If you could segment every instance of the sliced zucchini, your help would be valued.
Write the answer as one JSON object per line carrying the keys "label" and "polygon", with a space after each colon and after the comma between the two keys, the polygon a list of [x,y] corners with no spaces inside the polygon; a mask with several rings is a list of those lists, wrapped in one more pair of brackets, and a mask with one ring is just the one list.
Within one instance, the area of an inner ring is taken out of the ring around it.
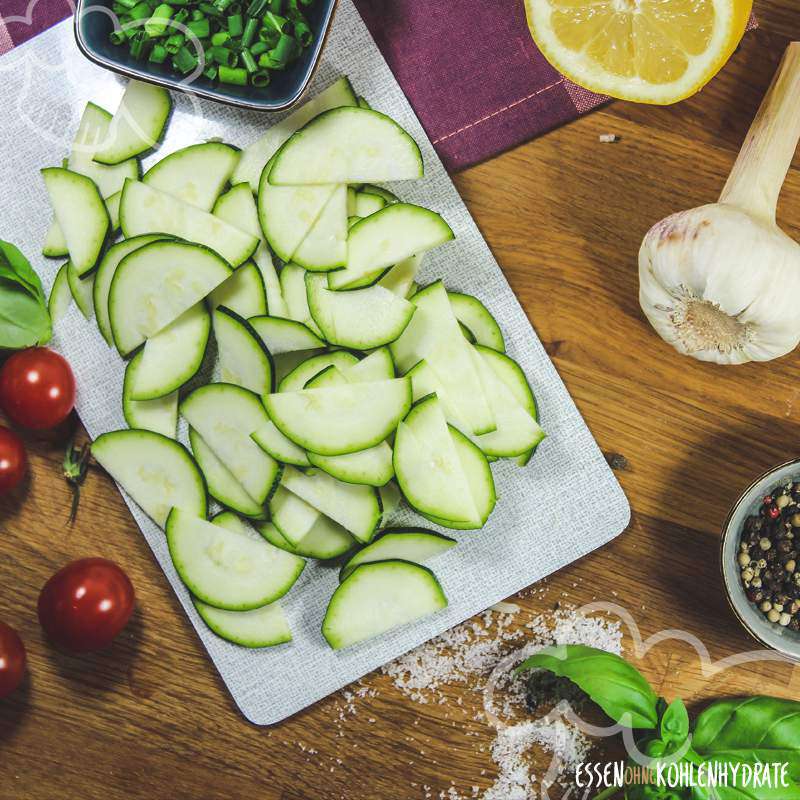
{"label": "sliced zucchini", "polygon": [[210,294],[208,298],[209,307],[212,311],[219,306],[224,306],[245,319],[256,316],[262,316],[267,314],[267,304],[263,274],[253,261],[249,261],[236,269],[231,276],[227,279]]}
{"label": "sliced zucchini", "polygon": [[349,232],[347,263],[346,268],[329,273],[328,277],[330,289],[355,288],[364,281],[378,278],[384,270],[412,256],[426,252],[454,238],[453,231],[440,215],[423,207],[405,203],[397,203],[388,206],[357,223]]}
{"label": "sliced zucchini", "polygon": [[246,491],[203,439],[194,429],[189,427],[189,439],[193,454],[206,480],[209,494],[221,504],[245,516],[258,519],[263,519],[265,515],[264,508],[249,496]]}
{"label": "sliced zucchini", "polygon": [[330,198],[315,222],[292,255],[291,260],[306,269],[321,272],[345,266],[348,258],[347,188],[346,184],[340,184],[334,190]]}
{"label": "sliced zucchini", "polygon": [[309,310],[323,337],[331,344],[364,350],[382,346],[398,338],[410,321],[415,311],[414,305],[380,286],[344,292],[330,291],[326,276],[308,272],[305,277]]}
{"label": "sliced zucchini", "polygon": [[399,487],[410,504],[420,512],[478,527],[483,523],[473,498],[472,490],[439,401],[435,394],[417,402],[398,429],[394,447],[394,467]]}
{"label": "sliced zucchini", "polygon": [[173,439],[176,437],[178,414],[178,395],[177,391],[157,399],[140,401],[133,399],[132,394],[132,386],[136,384],[136,379],[142,363],[143,354],[140,350],[127,365],[125,372],[122,397],[123,415],[130,428],[153,431]]}
{"label": "sliced zucchini", "polygon": [[231,611],[244,611],[263,607],[285,595],[297,580],[305,565],[304,559],[273,546],[242,523],[239,530],[212,523],[175,508],[170,514],[166,526],[167,540],[172,561],[181,579],[194,596],[208,605]]}
{"label": "sliced zucchini", "polygon": [[82,314],[87,320],[91,320],[94,315],[93,300],[93,295],[94,275],[88,275],[83,278],[79,277],[70,260],[67,264],[67,279],[70,291],[75,302]]}
{"label": "sliced zucchini", "polygon": [[234,644],[252,649],[270,647],[290,642],[293,638],[284,611],[278,603],[273,603],[248,611],[229,611],[215,608],[193,597],[194,604],[198,613],[210,630],[221,638]]}
{"label": "sliced zucchini", "polygon": [[268,316],[249,318],[249,322],[261,338],[273,357],[282,354],[297,351],[304,351],[324,347],[325,343],[305,325],[294,320]]}
{"label": "sliced zucchini", "polygon": [[137,181],[127,180],[123,189],[120,204],[120,220],[122,229],[126,238],[149,233],[160,233],[167,234],[208,247],[217,253],[233,267],[237,267],[253,255],[259,243],[258,238],[212,215],[174,197]]}
{"label": "sliced zucchini", "polygon": [[437,612],[447,606],[447,599],[435,575],[425,567],[405,561],[389,560],[359,565],[337,588],[328,605],[322,625],[323,636],[333,649],[342,649]]}
{"label": "sliced zucchini", "polygon": [[305,451],[281,433],[274,423],[270,420],[261,428],[252,434],[253,440],[268,454],[280,462],[302,467],[312,466]]}
{"label": "sliced zucchini", "polygon": [[62,168],[49,168],[41,170],[58,225],[62,231],[66,242],[70,258],[77,275],[81,277],[95,268],[110,228],[109,216],[104,202],[97,188],[90,178]]}
{"label": "sliced zucchini", "polygon": [[469,344],[462,334],[449,302],[446,290],[441,282],[437,281],[414,295],[411,301],[417,308],[413,318],[399,339],[389,345],[396,365],[401,372],[405,372],[421,360],[426,360],[464,423],[468,433],[479,435],[496,429],[496,424],[472,356]]}
{"label": "sliced zucchini", "polygon": [[239,183],[219,198],[214,208],[214,215],[258,238],[259,244],[252,258],[261,272],[267,304],[264,312],[277,316],[287,316],[287,309],[282,297],[278,278],[269,249],[266,244],[259,224],[257,211],[254,199],[248,183]]}
{"label": "sliced zucchini", "polygon": [[373,195],[380,197],[384,200],[386,205],[399,202],[399,198],[394,194],[385,188],[371,184],[365,184],[361,187],[361,191]]}
{"label": "sliced zucchini", "polygon": [[324,353],[322,348],[288,352],[274,356],[276,381],[280,384],[283,379],[298,366],[303,362],[317,355]]}
{"label": "sliced zucchini", "polygon": [[92,454],[97,461],[157,525],[164,527],[171,508],[177,508],[191,515],[204,518],[207,512],[207,500],[205,483],[195,461],[181,444],[161,434],[143,430],[121,430],[102,434],[92,443]]}
{"label": "sliced zucchini", "polygon": [[264,402],[271,419],[284,434],[301,447],[321,455],[340,455],[364,450],[381,442],[394,431],[398,423],[407,413],[411,403],[411,382],[402,378],[386,381],[354,384],[272,394],[265,397]]}
{"label": "sliced zucchini", "polygon": [[502,353],[505,352],[505,344],[502,333],[496,321],[480,300],[470,295],[456,292],[448,291],[448,296],[455,317],[471,334],[475,343],[492,349]]}
{"label": "sliced zucchini", "polygon": [[367,109],[371,109],[371,107],[369,103],[363,96],[359,96],[358,99],[358,105],[360,108]]}
{"label": "sliced zucchini", "polygon": [[105,144],[94,152],[93,160],[101,164],[112,165],[120,163],[156,147],[162,135],[171,110],[171,102],[169,94],[165,89],[148,83],[131,80],[127,86],[120,105],[109,125]]}
{"label": "sliced zucchini", "polygon": [[387,347],[380,347],[356,363],[343,368],[339,367],[347,380],[352,383],[381,381],[395,378],[395,366],[390,352]]}
{"label": "sliced zucchini", "polygon": [[414,285],[414,281],[422,263],[423,255],[409,257],[401,261],[391,268],[376,284],[407,300],[410,296],[410,290]]}
{"label": "sliced zucchini", "polygon": [[370,544],[356,552],[340,570],[340,581],[346,579],[359,564],[396,559],[421,564],[449,550],[457,544],[456,540],[441,534],[422,528],[399,528],[382,531]]}
{"label": "sliced zucchini", "polygon": [[401,494],[396,482],[392,481],[378,489],[382,512],[380,527],[386,527],[394,514],[398,510],[401,500]]}
{"label": "sliced zucchini", "polygon": [[114,347],[114,341],[108,309],[108,298],[113,278],[120,261],[127,255],[137,249],[152,242],[162,240],[162,236],[155,234],[127,239],[111,246],[104,255],[97,270],[93,286],[93,302],[95,315],[99,330],[108,344]]}
{"label": "sliced zucchini", "polygon": [[[358,358],[348,351],[339,350],[319,354],[305,360],[297,366],[282,379],[278,387],[278,392],[284,392],[302,390],[308,381],[325,369],[333,365],[343,371],[359,363]],[[394,377],[394,372],[390,375],[382,375],[375,380]]]}
{"label": "sliced zucchini", "polygon": [[110,220],[111,229],[114,233],[120,230],[119,214],[119,210],[121,198],[121,189],[120,191],[105,199],[105,201]]}
{"label": "sliced zucchini", "polygon": [[233,311],[220,305],[213,313],[214,331],[217,344],[221,381],[243,387],[259,395],[273,391],[274,367],[271,354],[261,338],[247,321]]}
{"label": "sliced zucchini", "polygon": [[343,107],[321,113],[290,137],[276,154],[268,180],[275,185],[314,185],[330,183],[345,184],[417,179],[423,177],[423,159],[419,148],[414,139],[393,120],[381,113],[356,107]]}
{"label": "sliced zucchini", "polygon": [[276,546],[303,557],[324,560],[337,558],[357,546],[356,540],[341,526],[324,516],[320,515],[311,529],[296,547],[292,545],[285,539],[276,526],[270,523],[266,523],[256,526],[260,533],[271,543]]}
{"label": "sliced zucchini", "polygon": [[270,520],[290,545],[294,547],[309,533],[318,519],[321,515],[318,510],[295,494],[282,486],[278,487],[269,502]]}
{"label": "sliced zucchini", "polygon": [[305,325],[317,336],[322,336],[320,331],[310,312],[307,296],[305,279],[306,271],[301,267],[295,264],[289,263],[284,266],[280,273],[280,281],[282,293],[288,310],[288,317]]}
{"label": "sliced zucchini", "polygon": [[68,272],[69,262],[67,262],[60,267],[50,291],[48,302],[48,310],[51,320],[54,325],[66,314],[72,302],[72,295],[68,280]]}
{"label": "sliced zucchini", "polygon": [[250,437],[252,433],[264,426],[268,418],[257,395],[241,387],[223,383],[214,383],[196,389],[180,403],[180,413],[205,441],[253,500],[260,505],[265,503],[277,484],[280,474],[279,464],[256,445]]}
{"label": "sliced zucchini", "polygon": [[63,232],[57,221],[54,217],[46,235],[42,250],[42,255],[49,258],[59,258],[68,257],[69,251]]}
{"label": "sliced zucchini", "polygon": [[103,198],[107,199],[120,192],[126,179],[138,180],[139,174],[139,164],[136,158],[125,160],[113,166],[107,166],[94,161],[93,157],[98,149],[109,143],[109,128],[112,118],[111,113],[90,101],[85,107],[71,150],[67,165],[70,170],[86,176],[94,182]]}
{"label": "sliced zucchini", "polygon": [[114,341],[121,355],[126,356],[147,339],[153,337],[202,300],[231,274],[231,269],[221,257],[207,247],[175,241],[155,241],[131,251],[120,262],[112,279],[108,301],[109,317]]}
{"label": "sliced zucchini", "polygon": [[302,472],[290,466],[286,466],[281,481],[282,486],[324,515],[336,522],[352,534],[359,542],[366,543],[370,541],[380,520],[381,512],[377,491],[372,487],[341,482],[321,471]]}
{"label": "sliced zucchini", "polygon": [[252,192],[257,192],[260,178],[266,164],[279,148],[293,133],[322,112],[334,108],[357,105],[357,99],[347,78],[342,77],[318,95],[310,99],[297,110],[276,124],[271,126],[261,138],[245,148],[233,176],[232,183],[249,182]]}
{"label": "sliced zucchini", "polygon": [[211,211],[231,176],[239,160],[240,153],[238,149],[224,143],[211,141],[183,148],[163,158],[151,167],[142,178],[142,182],[152,188],[171,195],[186,203],[207,212]]}
{"label": "sliced zucchini", "polygon": [[146,341],[141,362],[130,387],[132,400],[152,400],[168,395],[180,388],[196,375],[203,363],[211,327],[210,315],[201,301],[186,311],[179,317]]}
{"label": "sliced zucchini", "polygon": [[386,203],[385,199],[379,195],[370,193],[363,190],[356,194],[355,203],[352,215],[359,216],[363,218],[375,213],[385,207]]}

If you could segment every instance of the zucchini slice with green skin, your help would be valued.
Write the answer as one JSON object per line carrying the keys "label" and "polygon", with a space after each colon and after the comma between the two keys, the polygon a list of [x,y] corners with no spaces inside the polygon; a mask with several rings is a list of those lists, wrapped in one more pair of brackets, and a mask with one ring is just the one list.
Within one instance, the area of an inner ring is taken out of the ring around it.
{"label": "zucchini slice with green skin", "polygon": [[377,490],[372,487],[341,482],[321,471],[303,473],[293,467],[287,466],[281,479],[282,486],[324,515],[335,521],[362,543],[367,543],[372,539],[381,517],[381,508]]}
{"label": "zucchini slice with green skin", "polygon": [[269,179],[272,185],[302,185],[372,183],[420,179],[424,173],[423,160],[419,147],[412,137],[390,117],[375,111],[355,107],[343,107],[321,113],[291,136],[275,155]]}
{"label": "zucchini slice with green skin", "polygon": [[363,218],[375,213],[385,207],[386,203],[385,199],[379,195],[370,193],[363,190],[356,194],[355,200],[355,204],[352,215],[358,216]]}
{"label": "zucchini slice with green skin", "polygon": [[205,355],[211,327],[210,316],[203,303],[199,302],[186,311],[179,317],[145,342],[141,362],[131,385],[131,398],[135,400],[152,400],[171,394],[194,377],[202,365]]}
{"label": "zucchini slice with green skin", "polygon": [[211,631],[221,638],[234,644],[251,649],[257,649],[275,646],[293,641],[292,635],[284,612],[279,603],[273,603],[248,611],[229,611],[215,608],[193,597],[193,602],[199,615]]}
{"label": "zucchini slice with green skin", "polygon": [[260,505],[265,504],[280,480],[280,469],[278,463],[261,449],[250,437],[252,433],[262,427],[269,420],[257,395],[239,386],[222,383],[214,383],[197,388],[180,403],[180,413],[197,432],[253,500]]}
{"label": "zucchini slice with green skin", "polygon": [[121,199],[121,190],[105,200],[107,210],[109,215],[112,231],[116,233],[120,229],[119,214],[119,210]]}
{"label": "zucchini slice with green skin", "polygon": [[280,273],[280,282],[282,293],[288,309],[288,317],[305,325],[317,336],[322,336],[321,332],[310,312],[307,296],[305,279],[306,271],[295,263],[289,263],[284,266]]}
{"label": "zucchini slice with green skin", "polygon": [[471,295],[456,292],[448,291],[448,297],[456,319],[472,334],[475,343],[503,353],[505,352],[505,344],[502,331],[494,318],[481,301]]}
{"label": "zucchini slice with green skin", "polygon": [[354,383],[363,382],[370,382],[394,379],[396,377],[394,363],[390,351],[387,347],[382,347],[375,350],[367,356],[356,363],[343,368],[339,367],[348,382]]}
{"label": "zucchini slice with green skin", "polygon": [[342,556],[357,546],[356,540],[341,526],[324,516],[320,515],[311,529],[296,547],[290,544],[275,526],[269,523],[265,523],[257,526],[260,533],[273,545],[306,558],[312,558],[320,560],[328,560]]}
{"label": "zucchini slice with green skin", "polygon": [[269,502],[269,512],[271,521],[283,537],[292,547],[296,547],[311,530],[322,514],[311,505],[281,485],[276,490]]}
{"label": "zucchini slice with green skin", "polygon": [[451,429],[447,424],[441,404],[436,395],[431,395],[416,403],[398,428],[394,446],[394,469],[400,489],[409,503],[419,512],[477,527],[482,524],[481,516],[475,504],[469,479],[464,470]]}
{"label": "zucchini slice with green skin", "polygon": [[67,164],[68,169],[86,176],[94,182],[103,198],[107,199],[121,191],[126,179],[138,180],[139,175],[139,162],[135,157],[111,166],[104,165],[92,160],[97,150],[109,143],[109,129],[112,118],[111,113],[89,101],[84,110],[71,149]]}
{"label": "zucchini slice with green skin", "polygon": [[[262,313],[277,316],[287,316],[288,314],[282,295],[276,270],[260,226],[255,201],[248,183],[240,183],[235,185],[217,201],[213,211],[214,215],[258,238],[259,243],[254,254],[253,259],[261,273],[266,299],[266,307]],[[241,316],[254,316],[254,314],[245,315]]]}
{"label": "zucchini slice with green skin", "polygon": [[446,607],[448,603],[441,586],[433,573],[421,565],[399,560],[388,560],[361,564],[338,586],[328,605],[322,625],[323,636],[332,648],[338,650],[376,636],[434,613]]}
{"label": "zucchini slice with green skin", "polygon": [[98,163],[108,165],[115,165],[156,147],[161,138],[172,108],[171,100],[168,91],[152,84],[131,80],[128,84],[119,107],[109,125],[105,144],[95,151],[93,160]]}
{"label": "zucchini slice with green skin", "polygon": [[204,246],[219,254],[232,267],[237,267],[253,255],[259,243],[258,238],[230,224],[219,218],[141,182],[128,180],[123,188],[120,204],[120,224],[126,238],[149,233],[162,233]]}
{"label": "zucchini slice with green skin", "polygon": [[274,386],[274,366],[271,354],[261,338],[247,321],[231,310],[220,305],[213,313],[214,330],[218,351],[220,373],[222,382],[235,384],[259,395],[271,392]]}
{"label": "zucchini slice with green skin", "polygon": [[142,182],[150,187],[171,195],[206,212],[210,212],[227,184],[240,158],[240,151],[236,148],[220,142],[205,142],[183,148],[163,158],[151,167],[142,178]]}
{"label": "zucchini slice with green skin", "polygon": [[438,281],[413,295],[411,302],[418,308],[402,335],[389,346],[397,368],[403,373],[424,359],[435,374],[449,400],[457,410],[469,433],[479,435],[496,429],[496,423],[473,358],[473,354],[459,327],[443,284]]}
{"label": "zucchini slice with green skin", "polygon": [[324,353],[324,348],[314,348],[305,350],[288,352],[278,355],[272,354],[275,362],[275,373],[278,384],[290,373],[305,361],[313,357]]}
{"label": "zucchini slice with green skin", "polygon": [[143,430],[119,430],[100,435],[91,446],[92,454],[96,460],[157,525],[163,528],[171,508],[178,508],[193,516],[205,518],[207,511],[207,497],[204,479],[195,461],[183,445],[161,434]]}
{"label": "zucchini slice with green skin", "polygon": [[219,306],[224,306],[245,319],[256,316],[262,316],[267,314],[267,302],[263,274],[253,261],[249,261],[236,269],[231,276],[210,293],[208,300],[209,307],[212,311]]}
{"label": "zucchini slice with green skin", "polygon": [[272,394],[265,397],[264,402],[269,416],[283,434],[305,449],[321,455],[340,455],[366,449],[380,443],[394,431],[399,421],[407,414],[411,404],[411,381],[401,378],[388,381],[352,384]]}
{"label": "zucchini slice with green skin", "polygon": [[132,387],[136,382],[136,378],[142,364],[143,352],[139,351],[126,366],[122,397],[123,415],[130,428],[153,431],[173,439],[176,437],[178,414],[178,395],[177,391],[157,399],[140,401],[132,399]]}
{"label": "zucchini slice with green skin", "polygon": [[355,553],[340,571],[340,581],[345,580],[359,564],[396,559],[421,564],[432,558],[445,552],[457,544],[456,540],[439,533],[422,528],[397,528],[382,531],[370,544]]}
{"label": "zucchini slice with green skin", "polygon": [[173,564],[181,579],[195,597],[213,607],[231,611],[244,611],[260,608],[279,599],[287,593],[297,580],[305,566],[305,561],[301,558],[271,545],[244,525],[238,530],[210,522],[174,508],[170,513],[166,525],[167,541]]}
{"label": "zucchini slice with green skin", "polygon": [[423,255],[415,255],[401,261],[392,267],[376,284],[407,300],[413,294],[412,289],[415,285],[414,281],[421,266]]}
{"label": "zucchini slice with green skin", "polygon": [[206,297],[210,292],[230,276],[232,270],[221,257],[207,247],[176,241],[155,241],[136,249],[125,256],[115,270],[109,293],[108,308],[113,337],[118,350],[124,358],[147,339],[153,337]]}
{"label": "zucchini slice with green skin", "polygon": [[307,467],[312,466],[305,451],[281,433],[271,420],[251,435],[258,446],[279,462],[301,467]]}
{"label": "zucchini slice with green skin", "polygon": [[189,427],[189,439],[193,454],[206,480],[209,494],[221,504],[245,516],[262,520],[265,516],[264,508],[249,496],[241,485],[195,430]]}
{"label": "zucchini slice with green skin", "polygon": [[61,258],[69,256],[69,250],[63,232],[54,216],[46,235],[42,250],[42,255],[48,258]]}
{"label": "zucchini slice with green skin", "polygon": [[51,320],[54,325],[66,314],[72,302],[72,295],[68,280],[68,276],[67,272],[69,265],[69,261],[60,267],[50,291],[48,302],[48,310]]}
{"label": "zucchini slice with green skin", "polygon": [[325,343],[304,324],[298,321],[278,317],[263,316],[250,318],[249,323],[261,338],[273,357],[286,353],[297,351],[305,351],[325,347]]}
{"label": "zucchini slice with green skin", "polygon": [[[343,350],[323,353],[311,357],[305,360],[297,366],[282,379],[278,387],[278,392],[284,392],[302,390],[308,381],[325,369],[333,365],[343,371],[359,363],[358,358],[350,352]],[[388,378],[395,378],[393,369],[391,375],[381,375],[377,380]]]}
{"label": "zucchini slice with green skin", "polygon": [[382,512],[380,527],[386,527],[394,514],[398,510],[401,500],[401,493],[396,483],[392,481],[378,489]]}
{"label": "zucchini slice with green skin", "polygon": [[70,291],[75,302],[85,319],[91,320],[94,315],[93,298],[93,289],[95,278],[91,273],[84,278],[79,277],[70,260],[66,265],[67,269],[67,279]]}
{"label": "zucchini slice with green skin", "polygon": [[293,133],[319,114],[333,108],[357,105],[357,98],[348,79],[343,76],[318,95],[310,99],[291,114],[269,128],[261,138],[244,149],[242,156],[232,178],[232,183],[249,182],[252,192],[257,193],[259,186],[259,181],[266,164],[281,146]]}
{"label": "zucchini slice with green skin", "polygon": [[326,276],[308,272],[305,277],[308,305],[311,314],[323,337],[331,344],[355,349],[364,350],[380,347],[397,339],[408,324],[416,310],[414,305],[378,285],[367,288],[338,293],[329,289]]}
{"label": "zucchini slice with green skin", "polygon": [[72,264],[78,276],[86,275],[96,267],[111,226],[106,206],[97,188],[91,179],[63,168],[49,168],[41,170],[58,225],[62,230]]}
{"label": "zucchini slice with green skin", "polygon": [[384,188],[373,184],[364,184],[360,191],[380,197],[384,200],[385,205],[399,202],[399,198],[395,194]]}
{"label": "zucchini slice with green skin", "polygon": [[110,346],[114,346],[114,341],[108,309],[108,299],[112,281],[118,265],[125,256],[137,249],[152,242],[164,240],[166,237],[157,234],[142,236],[124,240],[111,246],[104,255],[97,270],[93,286],[93,302],[95,315],[98,327],[104,339]]}
{"label": "zucchini slice with green skin", "polygon": [[345,266],[348,258],[348,234],[347,189],[346,184],[339,184],[335,189],[316,221],[291,256],[293,262],[310,271],[323,272]]}
{"label": "zucchini slice with green skin", "polygon": [[496,494],[494,481],[487,458],[478,447],[456,428],[448,426],[458,458],[469,485],[474,505],[478,512],[479,522],[473,523],[448,519],[426,513],[422,514],[431,521],[444,527],[462,530],[480,529],[487,521],[496,504]]}
{"label": "zucchini slice with green skin", "polygon": [[328,278],[329,286],[332,290],[355,288],[365,280],[379,277],[383,271],[403,260],[425,252],[454,239],[454,232],[440,215],[423,207],[407,203],[396,203],[388,206],[355,224],[349,231],[347,261],[346,268],[329,273]]}

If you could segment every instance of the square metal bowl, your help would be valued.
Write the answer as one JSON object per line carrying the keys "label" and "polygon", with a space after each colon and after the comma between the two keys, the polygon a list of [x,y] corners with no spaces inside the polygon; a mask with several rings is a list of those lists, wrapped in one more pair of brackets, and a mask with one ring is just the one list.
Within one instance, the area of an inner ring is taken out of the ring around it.
{"label": "square metal bowl", "polygon": [[213,82],[201,74],[192,80],[173,72],[167,64],[158,65],[145,61],[137,61],[131,57],[125,45],[117,46],[111,43],[109,37],[117,22],[111,8],[111,0],[78,0],[75,13],[75,36],[79,48],[86,57],[100,66],[130,78],[140,80],[230,105],[254,110],[277,111],[288,108],[301,98],[318,64],[332,21],[337,0],[317,0],[309,7],[307,16],[315,37],[312,45],[305,50],[300,58],[285,70],[271,72],[271,83],[267,87],[235,86]]}

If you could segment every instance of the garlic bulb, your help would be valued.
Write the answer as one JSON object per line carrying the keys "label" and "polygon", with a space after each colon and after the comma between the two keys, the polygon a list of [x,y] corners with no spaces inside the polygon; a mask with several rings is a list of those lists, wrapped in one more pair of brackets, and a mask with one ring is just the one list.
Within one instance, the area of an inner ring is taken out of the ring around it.
{"label": "garlic bulb", "polygon": [[640,303],[647,318],[661,337],[682,353],[701,360],[729,364],[771,360],[792,351],[800,341],[800,246],[777,227],[776,212],[778,197],[800,137],[800,43],[791,43],[749,132],[718,203],[671,215],[654,226],[646,235],[639,254]]}

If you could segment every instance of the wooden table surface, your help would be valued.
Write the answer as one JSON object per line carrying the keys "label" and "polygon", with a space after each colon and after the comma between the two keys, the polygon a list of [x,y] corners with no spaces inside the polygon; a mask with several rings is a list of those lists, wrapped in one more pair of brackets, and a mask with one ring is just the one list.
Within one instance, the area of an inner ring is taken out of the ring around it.
{"label": "wooden table surface", "polygon": [[[731,503],[755,475],[799,452],[800,372],[797,353],[768,364],[721,368],[678,356],[648,328],[637,303],[636,253],[649,225],[674,211],[715,200],[788,39],[800,37],[800,19],[795,0],[755,0],[760,29],[748,35],[729,65],[699,96],[671,108],[649,108],[619,102],[455,177],[457,186],[603,450],[628,460],[617,473],[634,510],[630,529],[610,545],[551,577],[544,588],[518,600],[525,613],[550,610],[555,601],[580,604],[596,599],[613,600],[630,610],[645,635],[676,626],[701,637],[715,660],[754,647],[727,608],[718,571],[718,532]],[[23,492],[0,503],[0,618],[19,629],[28,647],[31,677],[21,692],[0,704],[0,800],[228,800],[235,798],[302,800],[407,800],[454,787],[463,794],[492,783],[491,730],[476,723],[453,724],[448,711],[470,692],[457,686],[447,689],[448,704],[419,705],[405,698],[381,672],[364,679],[378,694],[359,701],[361,713],[337,722],[341,697],[330,697],[274,729],[252,727],[239,715],[110,479],[95,468],[88,478],[77,524],[64,527],[69,493],[58,472],[64,442],[53,434],[31,444],[32,475]],[[78,657],[58,653],[45,643],[34,614],[38,592],[48,576],[68,560],[91,555],[110,557],[124,566],[137,588],[138,610],[130,627],[108,652]],[[755,691],[800,698],[800,681],[786,664],[758,663],[704,678],[694,649],[674,642],[654,649],[639,664],[658,691],[697,703],[710,696]],[[800,157],[785,186],[778,218],[788,233],[800,239]],[[599,134],[619,134],[617,144],[599,144]]]}

